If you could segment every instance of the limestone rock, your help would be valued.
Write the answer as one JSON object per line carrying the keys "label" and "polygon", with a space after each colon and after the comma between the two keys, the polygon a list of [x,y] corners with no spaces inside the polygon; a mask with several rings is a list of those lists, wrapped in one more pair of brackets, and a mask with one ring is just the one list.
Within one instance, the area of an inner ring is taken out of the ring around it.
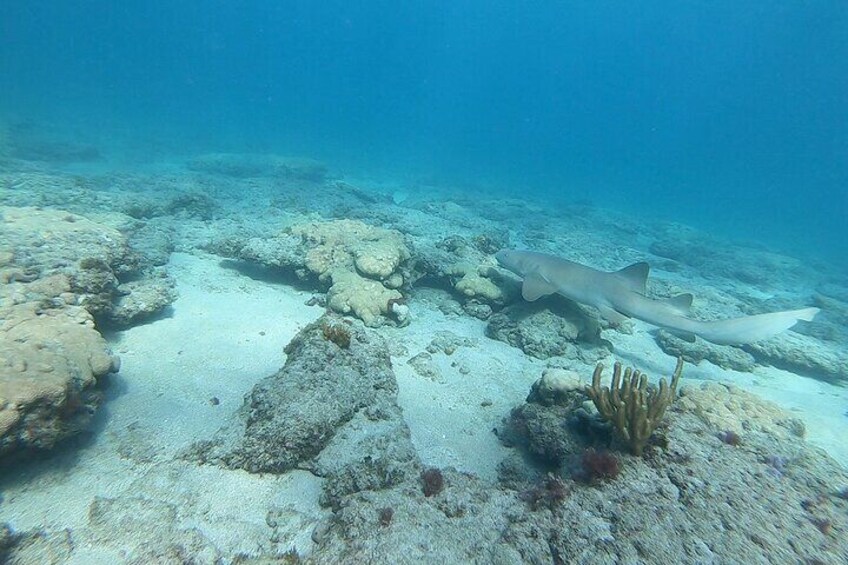
{"label": "limestone rock", "polygon": [[95,329],[91,315],[81,307],[42,308],[30,302],[0,309],[0,427],[0,455],[20,450],[49,449],[63,439],[79,432],[86,426],[101,400],[99,380],[119,367],[118,358],[111,355],[105,341]]}
{"label": "limestone rock", "polygon": [[789,331],[773,339],[746,345],[744,349],[749,352],[759,361],[794,372],[835,383],[848,383],[848,357],[843,348],[832,342],[824,342],[815,338],[795,332]]}
{"label": "limestone rock", "polygon": [[756,365],[754,357],[743,350],[736,347],[718,345],[699,339],[690,342],[680,338],[668,331],[662,329],[658,331],[655,339],[664,352],[674,357],[681,357],[689,363],[698,364],[705,359],[720,367],[745,372],[751,372]]}
{"label": "limestone rock", "polygon": [[[82,306],[98,320],[119,325],[125,325],[160,311],[174,300],[173,284],[159,276],[145,277],[138,257],[132,252],[124,235],[116,229],[70,212],[23,207],[1,207],[0,212],[0,249],[9,250],[0,255],[0,283],[9,283],[0,293],[0,299],[13,303],[32,300],[56,301]],[[159,296],[154,301],[148,298],[153,294]],[[127,298],[136,292],[138,296]]]}
{"label": "limestone rock", "polygon": [[552,298],[531,303],[523,302],[506,307],[500,312],[491,316],[486,328],[487,335],[521,349],[527,354],[537,358],[544,359],[556,356],[578,359],[586,363],[592,364],[605,357],[608,352],[604,343],[600,338],[600,330],[597,320],[591,318],[584,311],[574,304],[558,297]]}
{"label": "limestone rock", "polygon": [[[288,356],[285,366],[277,373],[261,381],[246,398],[236,423],[218,433],[214,439],[197,445],[190,456],[200,460],[255,472],[282,472],[295,468],[322,468],[335,467],[325,457],[315,462],[328,446],[337,444],[337,435],[345,429],[349,440],[358,442],[357,453],[385,434],[400,439],[396,432],[404,429],[396,403],[397,387],[386,342],[377,334],[367,330],[359,322],[348,324],[326,316],[302,330],[286,348]],[[349,340],[337,339],[330,330],[349,332]]]}

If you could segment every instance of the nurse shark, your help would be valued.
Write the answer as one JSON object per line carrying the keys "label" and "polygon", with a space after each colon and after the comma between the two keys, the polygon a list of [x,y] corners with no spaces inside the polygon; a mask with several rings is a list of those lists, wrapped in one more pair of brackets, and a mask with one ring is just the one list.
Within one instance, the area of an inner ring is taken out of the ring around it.
{"label": "nurse shark", "polygon": [[820,310],[813,307],[713,321],[701,321],[686,317],[693,298],[691,294],[681,294],[665,300],[650,299],[645,295],[649,266],[646,262],[635,263],[616,272],[604,272],[560,257],[536,252],[504,249],[494,254],[500,265],[522,278],[522,297],[528,301],[534,301],[544,296],[556,293],[576,302],[597,308],[603,317],[615,324],[632,317],[686,336],[696,335],[710,342],[723,345],[741,345],[770,338],[794,326],[799,320],[811,321]]}

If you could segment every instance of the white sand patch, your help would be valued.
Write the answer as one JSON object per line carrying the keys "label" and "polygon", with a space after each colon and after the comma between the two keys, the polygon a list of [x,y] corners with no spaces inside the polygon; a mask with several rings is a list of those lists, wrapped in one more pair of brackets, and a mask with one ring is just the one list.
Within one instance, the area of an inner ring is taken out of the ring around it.
{"label": "white sand patch", "polygon": [[[277,371],[286,360],[282,349],[300,329],[320,315],[322,310],[304,305],[311,295],[282,285],[274,285],[251,279],[232,269],[222,268],[219,258],[175,254],[169,267],[178,284],[180,296],[174,307],[173,316],[121,333],[114,347],[123,360],[119,380],[120,395],[109,402],[110,427],[123,427],[133,423],[154,429],[157,440],[163,448],[179,448],[189,441],[208,437],[241,405],[243,397],[260,379]],[[147,402],[139,402],[139,395],[147,396]],[[211,402],[212,398],[218,398],[218,406]]]}
{"label": "white sand patch", "polygon": [[[414,319],[411,325],[404,329],[402,340],[409,353],[392,359],[399,386],[399,403],[410,428],[413,442],[425,465],[455,467],[460,470],[475,473],[488,480],[496,480],[497,463],[512,452],[501,444],[492,429],[501,427],[502,421],[512,408],[523,403],[533,382],[541,376],[544,363],[526,356],[519,350],[484,336],[485,323],[466,316],[446,316],[428,301],[413,301],[410,305]],[[451,356],[438,352],[430,355],[439,377],[432,379],[418,374],[406,361],[412,357],[423,352],[439,331],[449,331],[460,337],[477,339],[475,347],[459,347]]]}

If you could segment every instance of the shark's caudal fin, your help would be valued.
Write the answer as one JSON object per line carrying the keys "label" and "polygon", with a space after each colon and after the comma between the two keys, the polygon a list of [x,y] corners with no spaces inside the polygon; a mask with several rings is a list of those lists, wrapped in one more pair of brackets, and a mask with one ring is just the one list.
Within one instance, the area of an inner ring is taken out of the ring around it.
{"label": "shark's caudal fin", "polygon": [[811,321],[819,311],[819,308],[811,307],[797,310],[769,313],[724,320],[705,322],[698,322],[694,333],[711,342],[724,345],[737,345],[751,343],[772,337],[792,327],[799,321]]}

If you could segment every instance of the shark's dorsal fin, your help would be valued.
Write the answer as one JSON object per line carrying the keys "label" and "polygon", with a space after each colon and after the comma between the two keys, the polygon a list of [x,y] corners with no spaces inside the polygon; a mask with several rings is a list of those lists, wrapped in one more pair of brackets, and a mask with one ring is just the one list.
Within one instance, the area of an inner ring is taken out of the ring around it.
{"label": "shark's dorsal fin", "polygon": [[681,315],[687,315],[691,307],[693,300],[693,295],[689,293],[682,294],[671,297],[665,300],[665,303],[675,310],[675,312]]}
{"label": "shark's dorsal fin", "polygon": [[646,292],[646,286],[650,268],[648,262],[639,262],[628,266],[615,273],[626,282],[630,290],[637,292],[644,295]]}
{"label": "shark's dorsal fin", "polygon": [[524,277],[522,288],[522,295],[525,300],[531,302],[548,295],[556,293],[558,289],[552,284],[537,273],[533,272]]}

